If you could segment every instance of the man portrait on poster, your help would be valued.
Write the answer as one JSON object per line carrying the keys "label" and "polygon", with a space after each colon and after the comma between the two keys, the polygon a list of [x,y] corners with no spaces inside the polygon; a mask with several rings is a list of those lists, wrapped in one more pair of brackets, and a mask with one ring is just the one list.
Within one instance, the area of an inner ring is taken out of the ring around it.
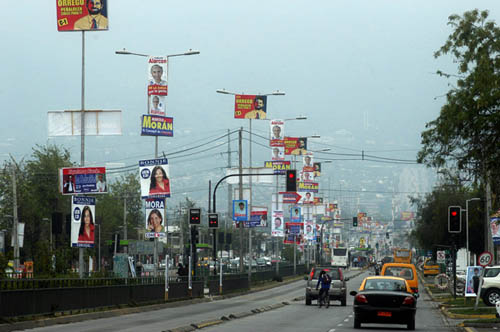
{"label": "man portrait on poster", "polygon": [[293,150],[291,152],[292,155],[303,155],[307,154],[307,138],[305,137],[299,137],[297,141],[297,147]]}
{"label": "man portrait on poster", "polygon": [[272,157],[271,155],[272,161],[282,161],[285,159],[284,156],[284,147],[280,147],[276,146],[277,147],[272,147]]}
{"label": "man portrait on poster", "polygon": [[255,98],[253,104],[253,110],[245,114],[245,118],[250,119],[266,119],[266,106],[267,97],[265,96],[255,96]]}
{"label": "man portrait on poster", "polygon": [[108,30],[108,21],[107,17],[102,14],[105,10],[106,6],[105,0],[86,0],[86,7],[88,11],[88,15],[81,18],[76,21],[73,28],[75,30]]}

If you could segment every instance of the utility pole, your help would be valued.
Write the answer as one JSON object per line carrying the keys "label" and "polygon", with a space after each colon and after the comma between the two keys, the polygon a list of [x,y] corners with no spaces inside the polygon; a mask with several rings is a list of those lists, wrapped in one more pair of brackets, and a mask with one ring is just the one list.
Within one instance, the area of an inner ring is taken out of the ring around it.
{"label": "utility pole", "polygon": [[13,194],[13,223],[14,245],[14,267],[16,273],[19,266],[19,246],[18,225],[18,221],[17,200],[17,196],[16,177],[14,167],[14,162],[11,168],[12,176],[11,175],[12,180]]}
{"label": "utility pole", "polygon": [[[239,134],[239,139],[238,143],[239,147],[239,201],[243,199],[243,194],[242,171],[243,166],[242,163],[242,131],[243,127],[240,127]],[[242,222],[240,220],[238,223],[239,227],[240,243],[240,255],[239,259],[240,263],[240,273],[244,273],[243,258],[243,235],[244,235]]]}
{"label": "utility pole", "polygon": [[[128,197],[124,196],[124,217],[123,221],[124,233],[124,240],[127,240],[127,220],[126,222],[127,216],[127,198]],[[126,245],[124,248],[124,253],[127,253],[128,251],[128,249]]]}
{"label": "utility pole", "polygon": [[[80,167],[84,167],[85,163],[85,31],[82,31],[82,68],[81,91],[81,120],[80,118],[81,124],[81,160]],[[79,277],[82,278],[84,277],[84,248],[79,248]]]}

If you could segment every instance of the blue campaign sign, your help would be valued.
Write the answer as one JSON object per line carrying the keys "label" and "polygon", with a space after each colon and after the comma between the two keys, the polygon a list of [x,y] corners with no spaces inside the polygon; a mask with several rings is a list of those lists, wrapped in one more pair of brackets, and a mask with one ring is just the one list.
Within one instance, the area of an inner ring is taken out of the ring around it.
{"label": "blue campaign sign", "polygon": [[292,206],[290,210],[290,218],[291,222],[301,222],[301,207],[296,206]]}
{"label": "blue campaign sign", "polygon": [[233,220],[238,221],[247,221],[248,219],[248,207],[247,200],[233,200]]}

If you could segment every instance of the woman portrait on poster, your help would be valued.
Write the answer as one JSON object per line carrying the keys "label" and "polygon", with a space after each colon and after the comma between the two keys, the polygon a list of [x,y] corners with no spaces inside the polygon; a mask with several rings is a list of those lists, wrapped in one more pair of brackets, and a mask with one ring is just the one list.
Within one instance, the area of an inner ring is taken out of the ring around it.
{"label": "woman portrait on poster", "polygon": [[85,243],[94,243],[94,230],[95,226],[94,225],[93,218],[91,210],[89,206],[85,206],[83,209],[82,214],[81,221],[78,238],[78,242]]}
{"label": "woman portrait on poster", "polygon": [[155,166],[152,171],[150,179],[150,186],[149,195],[166,194],[170,194],[170,183],[165,171],[161,166]]}
{"label": "woman portrait on poster", "polygon": [[162,217],[161,212],[157,209],[153,209],[150,213],[148,217],[148,225],[147,227],[149,231],[154,232],[162,232],[163,230],[162,221]]}

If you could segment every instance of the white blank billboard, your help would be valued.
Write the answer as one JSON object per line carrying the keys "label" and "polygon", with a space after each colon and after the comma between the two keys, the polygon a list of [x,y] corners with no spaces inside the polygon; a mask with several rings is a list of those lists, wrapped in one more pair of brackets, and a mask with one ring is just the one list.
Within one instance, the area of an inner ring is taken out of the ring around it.
{"label": "white blank billboard", "polygon": [[[122,121],[121,110],[85,110],[85,135],[122,135]],[[48,111],[48,136],[81,136],[81,112],[78,110],[77,111],[69,110],[65,111]]]}

